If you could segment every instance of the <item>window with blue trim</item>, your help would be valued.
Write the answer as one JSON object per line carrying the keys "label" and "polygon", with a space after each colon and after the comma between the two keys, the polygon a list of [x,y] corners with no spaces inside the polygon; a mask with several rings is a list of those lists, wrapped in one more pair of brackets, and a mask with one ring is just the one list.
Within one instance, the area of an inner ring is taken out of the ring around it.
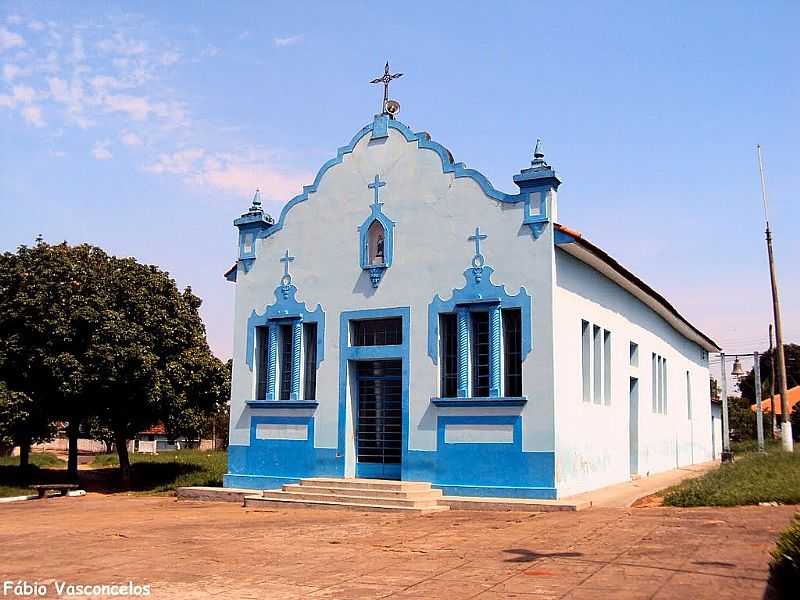
{"label": "window with blue trim", "polygon": [[[318,326],[316,322],[301,323],[298,319],[287,323],[279,322],[255,328],[257,362],[255,366],[256,384],[256,400],[316,400],[316,393]],[[301,338],[300,347],[296,348],[296,327],[301,328]],[[302,371],[302,388],[296,384],[301,380],[300,368]],[[270,372],[274,369],[271,382]],[[302,356],[302,363],[296,358]],[[272,353],[270,345],[275,345]]]}
{"label": "window with blue trim", "polygon": [[[486,404],[498,399],[500,406],[522,405],[527,401],[523,395],[522,364],[532,350],[532,328],[531,323],[532,301],[524,287],[520,287],[517,294],[509,294],[503,285],[496,285],[490,280],[494,270],[484,263],[483,257],[476,252],[471,267],[464,271],[466,286],[454,290],[450,300],[443,300],[437,293],[428,307],[428,354],[439,369],[439,397],[431,399],[436,405],[463,406]],[[481,236],[477,233],[469,238],[477,243],[486,236]]]}
{"label": "window with blue trim", "polygon": [[[462,318],[469,324],[463,328],[466,335],[466,352],[459,348],[458,313],[443,313],[439,315],[440,349],[440,397],[445,398],[467,397],[480,398],[499,397],[522,397],[522,317],[520,309],[502,309],[493,307],[464,309]],[[459,391],[459,359],[463,355],[466,360],[467,388]],[[494,358],[494,343],[500,343]],[[500,314],[500,319],[492,318],[495,311]],[[498,329],[498,320],[502,328]]]}

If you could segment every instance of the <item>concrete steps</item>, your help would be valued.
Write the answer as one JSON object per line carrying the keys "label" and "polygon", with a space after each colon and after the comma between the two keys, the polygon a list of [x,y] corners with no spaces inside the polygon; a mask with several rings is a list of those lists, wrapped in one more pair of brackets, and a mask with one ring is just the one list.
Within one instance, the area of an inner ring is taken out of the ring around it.
{"label": "concrete steps", "polygon": [[439,504],[442,494],[440,490],[433,489],[429,483],[347,478],[309,478],[301,480],[299,484],[285,484],[281,490],[265,490],[259,495],[249,495],[244,497],[244,505],[249,507],[262,506],[284,507],[288,505],[297,505],[321,508],[342,508],[356,510],[376,510],[413,512],[417,513],[434,512],[449,510],[449,506]]}

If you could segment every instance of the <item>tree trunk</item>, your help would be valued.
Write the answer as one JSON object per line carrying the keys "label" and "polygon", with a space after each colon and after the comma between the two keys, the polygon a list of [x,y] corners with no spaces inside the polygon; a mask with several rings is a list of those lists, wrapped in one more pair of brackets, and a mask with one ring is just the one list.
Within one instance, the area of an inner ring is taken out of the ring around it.
{"label": "tree trunk", "polygon": [[79,419],[74,418],[69,421],[67,429],[68,441],[68,467],[67,471],[69,479],[74,480],[78,480],[78,451],[79,429]]}
{"label": "tree trunk", "polygon": [[20,470],[25,471],[29,470],[30,466],[30,452],[31,442],[29,438],[27,438],[20,441]]}
{"label": "tree trunk", "polygon": [[119,459],[119,466],[122,483],[124,487],[129,488],[131,483],[131,472],[126,438],[124,430],[115,429],[114,433],[115,437],[115,442]]}

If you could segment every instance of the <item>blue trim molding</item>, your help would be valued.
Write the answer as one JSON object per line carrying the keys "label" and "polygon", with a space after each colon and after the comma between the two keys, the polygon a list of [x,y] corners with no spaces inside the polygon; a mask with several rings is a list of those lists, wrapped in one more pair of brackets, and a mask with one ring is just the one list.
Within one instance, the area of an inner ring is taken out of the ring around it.
{"label": "blue trim molding", "polygon": [[[350,362],[362,360],[402,359],[402,446],[400,479],[407,480],[406,467],[408,455],[409,405],[409,378],[410,368],[409,359],[410,321],[411,312],[410,307],[389,308],[345,311],[340,314],[340,336],[339,340],[340,356],[338,430],[338,440],[337,455],[343,458],[346,452],[346,423],[349,400],[348,395],[348,383]],[[350,346],[350,321],[368,319],[386,318],[389,317],[402,317],[402,344],[381,346]]]}
{"label": "blue trim molding", "polygon": [[[512,204],[522,203],[524,207],[523,224],[531,226],[532,231],[540,230],[549,219],[545,194],[536,194],[532,197],[531,192],[544,191],[548,188],[556,188],[560,181],[556,173],[548,166],[548,176],[537,175],[528,168],[513,178],[521,190],[518,194],[509,194],[496,189],[484,175],[475,169],[469,169],[462,163],[454,162],[452,154],[442,145],[432,140],[427,132],[414,132],[405,124],[395,119],[390,119],[384,115],[376,115],[375,119],[356,133],[348,144],[339,148],[335,157],[324,163],[318,172],[311,185],[304,186],[302,192],[285,204],[276,222],[265,226],[259,225],[256,235],[258,239],[272,236],[284,227],[287,216],[293,207],[309,199],[309,195],[316,192],[323,177],[330,168],[341,163],[346,155],[352,152],[357,143],[368,134],[372,133],[371,140],[379,140],[388,136],[388,130],[393,129],[403,135],[407,142],[417,142],[418,148],[432,151],[440,157],[443,174],[452,173],[455,178],[469,178],[477,183],[487,197],[500,202]],[[530,204],[532,200],[536,206],[532,209]],[[235,223],[239,226],[239,218]]]}
{"label": "blue trim molding", "polygon": [[[358,229],[359,233],[360,263],[361,268],[368,271],[373,288],[377,288],[386,270],[391,266],[393,259],[393,236],[395,223],[384,214],[382,210],[383,203],[379,201],[379,192],[381,187],[385,186],[386,182],[381,181],[379,175],[376,174],[373,182],[367,186],[374,191],[374,200],[371,206],[371,213]],[[378,222],[383,230],[383,263],[374,263],[370,260],[369,235],[369,230],[374,222]]]}
{"label": "blue trim molding", "polygon": [[276,302],[267,306],[262,314],[252,311],[247,323],[247,349],[246,360],[248,367],[252,372],[255,358],[255,347],[256,327],[270,325],[272,321],[278,322],[282,321],[289,322],[296,321],[317,323],[317,369],[324,358],[324,349],[325,313],[319,303],[314,311],[309,311],[304,303],[299,302],[296,298],[297,289],[294,285],[290,285],[285,288],[281,286],[277,287],[274,292]]}
{"label": "blue trim molding", "polygon": [[436,406],[441,407],[455,407],[459,408],[470,407],[499,407],[524,406],[527,402],[527,397],[523,396],[521,397],[491,397],[493,398],[478,397],[438,398],[440,397],[431,398],[431,402]]}
{"label": "blue trim molding", "polygon": [[[521,310],[522,324],[522,362],[532,350],[531,325],[531,298],[524,287],[520,287],[519,292],[515,295],[508,294],[504,285],[495,285],[490,281],[494,271],[492,267],[483,265],[481,278],[475,278],[474,267],[464,270],[465,286],[454,290],[449,300],[442,300],[438,294],[434,297],[428,308],[428,354],[434,364],[438,364],[439,344],[439,314],[456,312],[460,316],[475,308],[486,308],[496,304],[501,308],[517,308]],[[462,323],[459,319],[459,344],[461,344]],[[459,364],[459,373],[461,376],[461,364]]]}

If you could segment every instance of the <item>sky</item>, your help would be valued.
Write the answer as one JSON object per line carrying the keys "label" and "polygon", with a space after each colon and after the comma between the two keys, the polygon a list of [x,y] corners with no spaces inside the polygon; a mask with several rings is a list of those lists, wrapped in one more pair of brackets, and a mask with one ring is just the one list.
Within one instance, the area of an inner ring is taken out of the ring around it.
{"label": "sky", "polygon": [[529,165],[536,138],[542,138],[547,160],[560,172],[559,222],[576,229],[654,287],[730,353],[766,349],[771,303],[755,145],[762,144],[783,311],[785,341],[800,343],[800,219],[798,154],[800,93],[800,4],[791,2],[479,2],[441,3],[409,1],[394,5],[363,2],[231,2],[0,2],[0,251],[10,251],[42,234],[47,242],[94,243],[117,255],[159,265],[203,299],[202,313],[212,349],[221,359],[231,356],[234,287],[221,276],[236,259],[236,231],[231,221],[248,208],[255,188],[260,187],[267,211],[277,217],[281,206],[313,180],[318,168],[379,111],[383,90],[367,82],[381,74],[386,60],[404,76],[392,84],[391,93],[402,105],[399,118],[416,131],[427,131],[462,161],[484,173],[499,190],[516,192],[511,176]]}

